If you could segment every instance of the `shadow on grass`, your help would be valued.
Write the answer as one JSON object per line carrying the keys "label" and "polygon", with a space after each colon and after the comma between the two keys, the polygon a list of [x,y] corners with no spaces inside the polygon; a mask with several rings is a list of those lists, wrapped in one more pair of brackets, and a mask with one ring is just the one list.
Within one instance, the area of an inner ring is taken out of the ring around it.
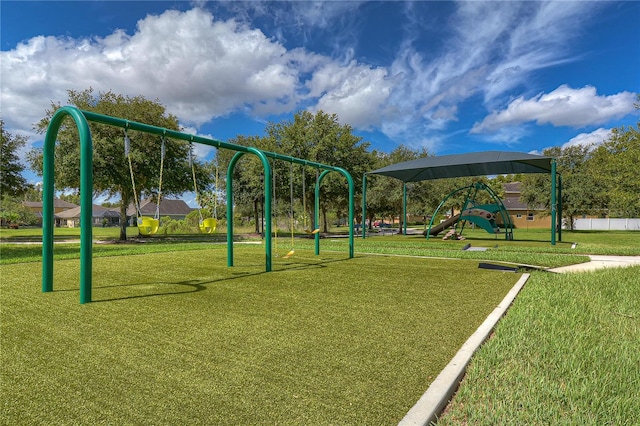
{"label": "shadow on grass", "polygon": [[[196,280],[170,281],[153,281],[141,283],[102,285],[93,287],[93,291],[120,288],[147,288],[153,286],[181,286],[188,288],[185,290],[132,295],[102,299],[92,300],[92,303],[106,302],[131,299],[168,296],[195,293],[206,290],[208,285],[218,283],[225,282],[252,277],[257,277],[268,273],[275,274],[285,272],[308,270],[320,268],[326,268],[332,263],[342,262],[350,259],[328,259],[323,261],[306,261],[296,260],[282,264],[282,269],[274,270],[270,272],[263,271],[257,272],[232,272],[232,276],[223,277],[218,279]],[[79,292],[79,289],[68,289],[54,290],[54,292]]]}

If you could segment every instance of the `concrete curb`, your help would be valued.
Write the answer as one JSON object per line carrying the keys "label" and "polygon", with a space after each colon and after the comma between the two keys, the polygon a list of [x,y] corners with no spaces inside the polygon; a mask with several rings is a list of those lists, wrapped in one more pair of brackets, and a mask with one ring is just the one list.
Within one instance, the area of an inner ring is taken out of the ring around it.
{"label": "concrete curb", "polygon": [[400,422],[399,426],[410,426],[417,425],[426,426],[434,422],[444,409],[457,389],[469,363],[473,355],[483,342],[487,339],[497,323],[504,314],[529,278],[530,274],[523,274],[519,280],[501,302],[462,346],[458,352],[436,378],[426,391]]}
{"label": "concrete curb", "polygon": [[640,256],[620,256],[598,255],[589,255],[590,261],[585,263],[577,264],[550,269],[547,271],[558,273],[587,272],[605,268],[622,267],[627,267],[636,265],[640,265]]}

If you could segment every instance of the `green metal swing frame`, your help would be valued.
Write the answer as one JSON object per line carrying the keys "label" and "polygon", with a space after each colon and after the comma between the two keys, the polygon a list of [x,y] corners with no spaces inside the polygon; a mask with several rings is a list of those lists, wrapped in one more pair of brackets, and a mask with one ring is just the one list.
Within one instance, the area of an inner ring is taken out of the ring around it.
{"label": "green metal swing frame", "polygon": [[[80,304],[92,302],[92,237],[93,145],[89,125],[89,121],[164,136],[175,139],[236,151],[228,166],[226,191],[227,197],[227,267],[234,267],[233,242],[233,174],[236,164],[245,154],[249,153],[257,156],[264,167],[265,227],[265,272],[272,272],[272,225],[271,220],[272,190],[271,167],[268,158],[300,164],[323,170],[316,181],[315,194],[315,223],[319,224],[319,208],[320,186],[327,173],[336,172],[344,176],[348,183],[349,211],[349,258],[354,258],[354,182],[349,172],[342,168],[323,164],[263,150],[229,143],[124,119],[82,110],[72,106],[65,106],[58,109],[51,118],[45,137],[43,152],[43,199],[42,292],[53,292],[54,205],[54,159],[55,143],[60,126],[65,118],[72,117],[79,131],[80,145]],[[320,255],[320,234],[315,234],[315,254]]]}

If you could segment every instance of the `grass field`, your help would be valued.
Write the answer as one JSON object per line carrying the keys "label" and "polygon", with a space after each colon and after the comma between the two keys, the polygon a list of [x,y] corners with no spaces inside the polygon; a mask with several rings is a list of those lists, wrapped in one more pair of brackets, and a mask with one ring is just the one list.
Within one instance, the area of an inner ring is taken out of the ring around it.
{"label": "grass field", "polygon": [[604,270],[588,273],[555,275],[534,273],[514,304],[496,328],[494,335],[475,355],[458,392],[438,425],[467,425],[525,424],[531,425],[569,424],[590,425],[640,425],[640,308],[640,267]]}
{"label": "grass field", "polygon": [[54,293],[40,293],[40,264],[32,262],[0,266],[2,309],[2,381],[0,418],[4,424],[385,424],[398,422],[457,350],[518,279],[519,275],[477,269],[477,262],[359,256],[347,261],[344,254],[330,252],[318,258],[301,249],[292,260],[276,259],[273,273],[263,273],[262,247],[239,244],[237,267],[226,268],[224,245],[202,250],[95,258],[94,263],[94,304],[78,304],[78,260],[56,261]]}
{"label": "grass field", "polygon": [[[530,231],[515,241],[494,240],[483,233],[467,232],[468,240],[452,242],[413,236],[385,236],[356,240],[356,259],[346,259],[346,238],[323,238],[321,257],[312,256],[312,240],[296,239],[293,259],[274,258],[274,272],[264,273],[264,246],[237,243],[235,268],[226,268],[226,249],[222,235],[157,237],[130,244],[94,244],[93,304],[78,304],[79,244],[55,244],[55,292],[40,293],[41,250],[36,230],[0,231],[1,424],[397,424],[468,337],[500,301],[521,275],[478,269],[479,260],[551,267],[586,261],[584,254],[640,254],[640,233],[564,233],[564,242],[550,246],[548,231]],[[442,424],[523,424],[582,423],[637,424],[638,404],[632,397],[640,392],[638,267],[634,269],[565,276],[536,271],[492,338],[473,360],[467,377]],[[109,240],[117,237],[117,230],[95,228],[94,239]],[[56,231],[58,239],[76,239],[79,230]],[[484,252],[462,251],[466,243],[489,248]],[[290,248],[289,238],[278,238],[280,255]]]}
{"label": "grass field", "polygon": [[[558,267],[588,261],[587,257],[583,255],[584,251],[570,249],[572,243],[559,243],[555,246],[551,246],[548,241],[548,232],[531,231],[526,235],[529,239],[522,241],[507,241],[493,239],[484,232],[468,231],[469,239],[462,241],[445,241],[435,238],[427,240],[421,236],[378,236],[365,239],[355,238],[355,251],[363,253],[394,254],[446,258],[489,260],[520,264],[532,265],[543,268]],[[205,243],[224,243],[227,237],[223,232],[210,235],[173,235],[131,240],[143,242],[145,244],[93,244],[94,256],[110,256],[172,251],[204,249],[208,247]],[[22,229],[20,230],[1,230],[0,238],[3,243],[0,247],[0,264],[14,263],[32,261],[37,262],[41,261],[41,247],[36,244],[22,244],[26,241],[39,242],[41,235],[39,229]],[[614,246],[608,245],[603,249],[597,250],[598,254],[625,254],[633,250],[633,243],[640,243],[640,232],[630,239],[626,236],[614,239],[619,243]],[[323,238],[321,242],[322,251],[348,252],[348,238]],[[79,258],[79,243],[56,244],[55,254],[58,259]],[[78,240],[79,229],[55,228],[56,238],[59,242]],[[118,230],[114,228],[94,228],[94,239],[98,241],[114,240],[118,235]],[[302,235],[293,242],[296,249],[313,249],[313,240]],[[280,236],[274,243],[274,249],[288,251],[291,247],[290,237]],[[486,252],[462,251],[463,246],[470,243],[474,246],[489,248]],[[259,237],[247,237],[239,235],[236,240],[247,240],[260,241]],[[587,247],[588,243],[584,242],[579,247]],[[136,228],[129,228],[132,235]]]}

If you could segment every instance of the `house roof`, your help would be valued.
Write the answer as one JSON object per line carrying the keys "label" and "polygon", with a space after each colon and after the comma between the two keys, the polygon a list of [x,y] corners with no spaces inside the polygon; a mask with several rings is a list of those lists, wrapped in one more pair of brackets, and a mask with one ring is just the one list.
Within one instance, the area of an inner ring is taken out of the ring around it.
{"label": "house roof", "polygon": [[502,201],[505,207],[508,211],[515,210],[530,210],[527,205],[519,200],[519,196],[517,197],[513,196],[511,197],[505,197]]}
{"label": "house roof", "polygon": [[511,182],[507,183],[503,183],[503,188],[504,186],[505,193],[520,193],[522,184],[521,182]]}
{"label": "house roof", "polygon": [[431,157],[426,157],[394,164],[373,171],[369,174],[378,174],[397,178],[405,182],[413,182],[425,180],[471,176],[480,176],[506,174],[531,173],[548,173],[551,169],[551,158],[547,157],[524,153],[499,151],[481,152]]}
{"label": "house roof", "polygon": [[[119,217],[119,213],[118,209],[112,209],[97,205],[93,204],[92,209],[92,217]],[[66,210],[56,214],[55,216],[62,219],[70,219],[79,218],[81,209],[79,205],[77,207],[70,209]]]}
{"label": "house roof", "polygon": [[[76,207],[78,207],[77,205],[57,198],[54,198],[54,205],[53,203],[54,208],[64,208],[68,209]],[[38,201],[38,202],[25,201],[22,203],[25,207],[32,208],[42,208],[42,202]]]}
{"label": "house roof", "polygon": [[523,211],[541,211],[545,210],[545,206],[540,204],[534,207],[530,207],[525,203],[520,200],[522,184],[522,182],[512,182],[508,183],[503,183],[505,194],[503,199],[503,203],[506,209],[510,211],[514,211],[518,210]]}
{"label": "house roof", "polygon": [[[192,212],[194,209],[188,206],[186,202],[182,200],[168,199],[162,199],[159,210],[160,216],[185,216]],[[145,200],[140,205],[140,210],[143,216],[154,216],[156,212],[156,204],[150,200]],[[136,215],[136,211],[135,207],[132,203],[127,209],[127,215],[131,216]]]}

